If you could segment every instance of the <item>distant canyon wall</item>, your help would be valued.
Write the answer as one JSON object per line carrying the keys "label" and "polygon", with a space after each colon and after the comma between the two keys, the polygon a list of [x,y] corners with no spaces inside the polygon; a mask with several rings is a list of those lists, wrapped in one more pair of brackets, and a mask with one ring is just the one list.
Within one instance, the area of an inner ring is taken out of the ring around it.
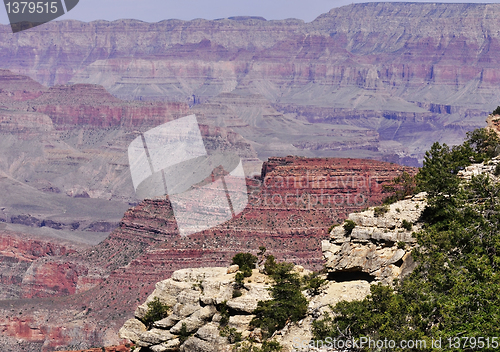
{"label": "distant canyon wall", "polygon": [[[344,156],[387,158],[393,155],[421,160],[426,149],[436,140],[453,144],[461,141],[468,130],[485,125],[484,119],[500,102],[499,38],[500,4],[369,3],[336,8],[309,23],[297,20],[266,21],[258,18],[240,17],[210,21],[199,19],[191,21],[167,20],[155,24],[132,20],[83,22],[71,21],[54,22],[13,35],[7,25],[0,28],[0,66],[29,76],[46,85],[73,83],[101,84],[115,96],[128,99],[181,101],[193,105],[220,104],[219,96],[229,93],[239,97],[251,94],[263,97],[277,115],[291,120],[311,123],[317,127],[313,132],[305,129],[295,133],[296,138],[312,139],[321,133],[320,122],[335,127],[336,132],[346,135],[348,128],[358,130],[350,139],[363,139],[371,148],[342,142],[340,147],[329,143],[314,144],[293,143],[285,136],[276,136],[278,143],[260,147],[259,133],[263,128],[272,131],[277,127],[265,121],[266,112],[243,113],[238,111],[225,117],[221,125],[228,125],[228,119],[240,118],[246,123],[246,128],[240,127],[237,132],[255,143],[262,160],[271,155]],[[364,128],[376,132],[375,140],[361,136]],[[231,108],[235,104],[226,99],[225,106]],[[262,103],[252,109],[263,108]]]}

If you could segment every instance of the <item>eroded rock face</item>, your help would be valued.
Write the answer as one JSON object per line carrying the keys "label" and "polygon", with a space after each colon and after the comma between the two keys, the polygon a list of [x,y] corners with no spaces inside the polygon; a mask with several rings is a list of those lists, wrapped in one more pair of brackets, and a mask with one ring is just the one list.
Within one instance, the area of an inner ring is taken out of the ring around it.
{"label": "eroded rock face", "polygon": [[500,155],[489,160],[479,164],[473,164],[458,172],[459,176],[468,181],[470,181],[473,176],[477,176],[481,174],[487,174],[490,179],[495,182],[498,182],[500,175],[496,166],[500,164]]}
{"label": "eroded rock face", "polygon": [[363,273],[373,280],[379,281],[388,285],[396,278],[400,277],[412,269],[411,251],[416,244],[416,240],[412,235],[413,231],[418,231],[422,226],[418,221],[421,214],[426,205],[425,193],[421,193],[410,198],[396,202],[388,206],[377,207],[358,213],[350,214],[348,219],[356,225],[351,231],[347,231],[343,226],[334,227],[330,234],[330,239],[322,242],[323,255],[326,260],[325,268],[333,275],[343,274],[346,278],[350,276],[355,277],[356,273]]}
{"label": "eroded rock face", "polygon": [[[168,20],[155,23],[146,23],[133,20],[83,22],[57,21],[12,37],[10,26],[0,26],[0,65],[28,75],[47,85],[74,83],[100,84],[118,97],[140,100],[151,99],[186,101],[199,106],[206,104],[207,115],[215,111],[226,112],[225,126],[230,126],[237,119],[238,132],[255,143],[261,156],[297,154],[312,156],[355,156],[371,153],[401,161],[416,162],[436,139],[451,145],[462,141],[466,130],[482,126],[485,116],[494,109],[499,98],[498,58],[499,36],[496,31],[500,9],[499,4],[365,3],[335,8],[309,23],[298,20],[266,21],[262,19],[238,18],[210,21],[198,19],[191,21]],[[241,107],[248,98],[265,100],[242,113]],[[327,131],[315,123],[325,123],[334,126]],[[265,140],[270,134],[273,138],[273,144]]]}
{"label": "eroded rock face", "polygon": [[86,270],[81,265],[67,264],[60,260],[51,267],[43,264],[43,258],[63,257],[70,254],[74,254],[86,247],[67,241],[56,241],[46,238],[36,237],[30,235],[0,230],[0,299],[32,298],[37,296],[41,291],[60,292],[66,289],[67,293],[75,290],[78,285],[78,274],[80,270]]}
{"label": "eroded rock face", "polygon": [[[174,272],[171,278],[157,283],[155,289],[142,305],[137,308],[135,314],[136,318],[128,320],[120,330],[119,335],[134,342],[137,346],[146,347],[154,351],[170,351],[178,348],[182,351],[219,351],[219,347],[228,343],[227,339],[220,334],[220,322],[222,317],[218,309],[223,304],[236,312],[226,316],[228,326],[242,332],[246,332],[249,328],[249,324],[253,316],[249,314],[256,308],[258,301],[271,299],[268,292],[269,282],[253,283],[246,282],[240,290],[241,296],[233,299],[233,293],[235,286],[235,273],[227,274],[228,268],[224,267],[213,267],[211,268],[199,268],[185,269]],[[153,323],[153,328],[147,330],[141,320],[149,309],[148,303],[156,299],[170,306],[169,315],[164,318]],[[193,335],[181,344],[182,333]],[[254,274],[258,276],[258,271],[254,270]]]}
{"label": "eroded rock face", "polygon": [[[187,352],[197,351],[204,352],[228,352],[233,350],[235,341],[229,338],[229,331],[241,334],[242,340],[253,340],[258,348],[262,342],[262,331],[250,324],[255,315],[252,314],[257,302],[271,299],[268,292],[273,282],[271,278],[254,269],[251,277],[246,279],[242,287],[237,287],[234,273],[226,274],[227,268],[211,268],[185,269],[174,272],[171,278],[158,283],[154,292],[145,300],[150,303],[155,297],[166,302],[172,292],[171,285],[186,284],[190,285],[178,294],[174,308],[169,310],[167,317],[153,323],[147,332],[141,320],[143,315],[142,309],[146,304],[142,304],[136,312],[136,318],[128,320],[120,330],[120,337],[130,340],[138,346],[154,351],[170,351],[176,349]],[[309,302],[306,317],[297,323],[290,323],[274,334],[273,338],[283,346],[283,351],[290,352],[296,350],[297,340],[307,344],[312,337],[312,322],[326,313],[331,313],[331,307],[341,301],[361,300],[370,293],[370,283],[363,280],[345,282],[327,281],[315,296],[303,291]],[[204,303],[203,298],[215,303],[227,289],[231,292],[229,298],[218,304]],[[294,271],[302,276],[312,272],[296,265]],[[182,324],[190,335],[187,339],[179,336]],[[175,312],[184,307],[191,307],[184,317]],[[232,298],[234,289],[240,291],[243,296]],[[220,283],[220,290],[214,289],[214,282]],[[164,323],[170,320],[177,322],[174,326]],[[225,312],[221,309],[223,305],[231,309]],[[201,314],[204,310],[208,314]]]}

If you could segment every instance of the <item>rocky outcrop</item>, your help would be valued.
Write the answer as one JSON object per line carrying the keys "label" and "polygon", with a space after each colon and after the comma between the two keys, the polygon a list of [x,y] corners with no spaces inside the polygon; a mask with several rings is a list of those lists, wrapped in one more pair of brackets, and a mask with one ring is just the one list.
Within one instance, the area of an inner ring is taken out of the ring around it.
{"label": "rocky outcrop", "polygon": [[[271,278],[254,269],[251,277],[247,278],[241,288],[235,282],[235,273],[227,273],[232,270],[225,267],[185,269],[174,272],[171,278],[157,283],[154,292],[135,310],[135,317],[126,321],[119,331],[120,337],[131,341],[146,351],[171,351],[178,350],[188,352],[194,351],[207,352],[232,351],[235,346],[234,336],[240,333],[240,340],[253,341],[257,347],[263,342],[261,330],[250,325],[251,320],[255,317],[252,313],[259,301],[265,301],[270,299],[268,290],[274,282]],[[274,334],[272,339],[281,343],[284,352],[290,352],[296,350],[299,344],[307,345],[312,337],[312,322],[326,312],[331,312],[331,306],[343,300],[349,301],[364,298],[370,293],[370,283],[360,280],[347,282],[326,281],[316,296],[304,291],[309,303],[306,316],[297,323],[290,323]],[[143,322],[149,303],[158,298],[162,303],[171,306],[166,318],[155,321],[147,327]],[[310,274],[308,270],[296,266],[295,271],[301,275]],[[185,328],[182,334],[180,329],[183,324]]]}
{"label": "rocky outcrop", "polygon": [[[46,238],[33,238],[33,236],[0,230],[0,299],[4,300],[8,299],[29,298],[33,297],[33,293],[43,287],[48,290],[57,291],[62,290],[65,280],[60,280],[71,277],[70,271],[61,273],[61,270],[52,271],[51,268],[45,267],[43,274],[38,261],[42,258],[59,257],[77,253],[77,250],[82,250],[84,246],[66,241],[58,241]],[[33,281],[37,280],[36,289]]]}
{"label": "rocky outcrop", "polygon": [[420,216],[426,205],[425,192],[406,199],[386,206],[375,207],[359,213],[350,214],[343,226],[337,226],[332,229],[329,239],[322,242],[323,255],[326,260],[325,267],[332,277],[345,279],[354,278],[362,276],[370,281],[381,282],[385,284],[391,284],[394,279],[403,277],[412,271],[415,265],[410,253],[417,243],[413,235],[413,231],[418,231],[422,225],[419,221]]}
{"label": "rocky outcrop", "polygon": [[348,213],[358,211],[371,205],[380,204],[385,195],[382,186],[404,171],[414,173],[415,169],[377,161],[349,159],[322,159],[287,157],[283,158],[271,158],[264,164],[261,176],[252,180],[248,180],[249,204],[241,214],[225,223],[185,238],[179,238],[169,201],[160,199],[145,200],[126,213],[119,227],[104,241],[86,254],[87,258],[110,269],[116,269],[129,263],[124,269],[112,274],[123,278],[128,275],[153,283],[177,270],[188,267],[203,267],[213,265],[228,265],[232,257],[243,250],[257,252],[259,247],[273,248],[273,253],[278,259],[292,261],[309,269],[322,268],[321,240],[327,235],[327,227],[344,219]]}
{"label": "rocky outcrop", "polygon": [[0,70],[0,82],[2,82],[0,90],[0,104],[12,104],[13,102],[18,106],[23,106],[21,102],[38,98],[41,95],[48,89],[43,85],[26,76],[18,75],[8,70]]}
{"label": "rocky outcrop", "polygon": [[[145,302],[136,309],[134,318],[127,321],[119,331],[120,337],[131,340],[138,346],[148,348],[153,351],[173,351],[179,349],[183,351],[218,351],[231,343],[221,330],[226,325],[234,329],[245,337],[251,336],[249,324],[253,317],[252,313],[258,302],[271,299],[268,292],[271,280],[266,276],[261,274],[255,269],[252,275],[238,290],[240,296],[235,295],[236,286],[235,279],[236,273],[228,273],[228,269],[224,267],[215,267],[211,268],[185,269],[174,272],[171,278],[157,283],[155,289]],[[158,298],[164,304],[170,307],[169,315],[160,320],[155,321],[148,329],[142,321],[150,308],[147,304]],[[221,327],[221,319],[226,320]]]}
{"label": "rocky outcrop", "polygon": [[[261,343],[259,331],[251,326],[252,314],[258,302],[270,299],[268,290],[273,280],[254,269],[252,276],[246,280],[242,289],[235,296],[235,268],[218,267],[214,268],[184,269],[174,272],[171,278],[157,283],[154,292],[135,310],[135,318],[128,320],[120,330],[120,337],[129,339],[137,345],[155,351],[168,351],[178,348],[182,351],[229,351],[233,342],[228,339],[221,324],[224,315],[225,322],[244,338],[250,338]],[[329,240],[323,241],[322,247],[328,279],[316,294],[304,291],[309,302],[307,314],[300,322],[287,324],[284,329],[276,332],[272,338],[281,343],[285,351],[293,351],[300,345],[307,346],[312,337],[312,322],[326,313],[331,313],[331,307],[340,301],[361,300],[370,293],[370,285],[379,282],[390,285],[395,278],[402,278],[413,270],[415,265],[410,254],[417,243],[411,232],[421,229],[420,215],[426,204],[425,192],[386,206],[371,208],[362,212],[350,214],[345,224],[351,222],[357,226],[348,230],[338,225],[331,231]],[[143,322],[150,302],[157,299],[170,307],[168,316],[146,327]],[[268,165],[263,174],[272,173],[276,165]],[[297,266],[296,271],[303,275],[310,272]],[[185,338],[179,336],[183,325]]]}
{"label": "rocky outcrop", "polygon": [[[30,289],[17,291],[30,295],[50,307],[50,311],[40,313],[40,306],[34,306],[25,300],[11,301],[15,308],[0,306],[0,310],[5,318],[0,324],[7,327],[0,341],[5,351],[16,351],[18,339],[23,338],[26,344],[48,352],[56,348],[81,349],[96,346],[119,344],[118,331],[140,302],[144,302],[154,289],[156,282],[163,281],[179,269],[213,266],[228,266],[234,254],[242,251],[257,252],[260,245],[269,248],[278,259],[292,261],[309,269],[322,267],[321,241],[328,235],[327,228],[332,224],[343,220],[349,212],[358,211],[370,205],[380,204],[383,197],[382,186],[404,170],[413,173],[416,169],[370,160],[342,159],[315,159],[286,157],[269,159],[261,175],[248,181],[250,204],[239,216],[212,229],[182,239],[178,234],[170,205],[167,199],[148,199],[127,211],[120,224],[111,235],[99,244],[70,255],[33,261],[24,281]],[[234,310],[238,309],[242,317],[230,320],[235,327],[242,326],[256,303],[255,297],[263,296],[262,290],[254,289],[238,299],[228,299]],[[35,337],[22,335],[14,318],[20,317],[30,326],[44,332]],[[212,299],[200,295],[201,305],[217,305]],[[87,333],[80,333],[77,327],[65,322],[75,320],[78,326],[85,326]],[[207,293],[221,289],[205,286]],[[344,295],[352,288],[340,286]],[[11,309],[23,314],[14,316]],[[54,284],[61,281],[58,292]],[[62,326],[71,326],[66,330],[60,330]],[[53,303],[54,295],[61,296]],[[89,198],[77,198],[85,202]],[[67,268],[68,276],[62,275]],[[164,322],[169,325],[178,321]],[[192,282],[188,288],[193,289]]]}
{"label": "rocky outcrop", "polygon": [[488,128],[496,132],[498,136],[499,134],[500,136],[500,115],[493,114],[489,114],[486,120]]}
{"label": "rocky outcrop", "polygon": [[500,178],[500,166],[498,166],[500,163],[500,156],[498,156],[486,161],[479,164],[473,164],[469,166],[465,167],[465,169],[458,172],[458,175],[464,179],[470,181],[472,177],[477,176],[482,174],[486,174],[491,180],[498,182]]}

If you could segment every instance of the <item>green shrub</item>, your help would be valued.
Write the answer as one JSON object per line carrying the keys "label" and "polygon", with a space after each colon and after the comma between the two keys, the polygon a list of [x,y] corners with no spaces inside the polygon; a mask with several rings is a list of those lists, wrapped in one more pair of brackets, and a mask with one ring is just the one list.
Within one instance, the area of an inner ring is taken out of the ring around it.
{"label": "green shrub", "polygon": [[[475,176],[468,182],[457,177],[457,172],[473,160],[478,160],[489,155],[491,144],[482,140],[490,137],[479,131],[462,145],[451,148],[435,143],[426,155],[423,167],[417,176],[418,187],[428,192],[427,204],[422,219],[424,223],[423,229],[415,234],[418,246],[412,253],[417,266],[410,275],[395,283],[393,288],[379,285],[371,285],[371,295],[360,301],[340,302],[333,309],[333,313],[313,322],[314,339],[364,337],[380,340],[389,339],[397,341],[420,340],[426,341],[429,352],[432,340],[440,339],[445,342],[458,336],[499,336],[500,290],[500,184],[491,182],[488,175]],[[442,351],[463,350],[449,345],[443,346]],[[398,247],[402,248],[405,244],[398,241]],[[404,351],[396,347],[393,351]]]}
{"label": "green shrub", "polygon": [[242,341],[242,333],[237,331],[235,328],[230,328],[226,326],[219,332],[220,336],[225,337],[227,337],[230,344],[232,344],[237,343]]}
{"label": "green shrub", "polygon": [[258,327],[262,329],[264,337],[271,336],[275,331],[283,328],[288,321],[295,322],[301,319],[305,316],[307,310],[308,302],[301,292],[301,279],[298,274],[292,271],[294,263],[274,263],[270,274],[274,281],[274,284],[270,290],[272,299],[268,301],[259,301],[257,307],[253,313],[257,316],[250,322],[251,326]]}
{"label": "green shrub", "polygon": [[266,257],[266,260],[264,264],[264,273],[268,275],[272,275],[276,267],[277,263],[275,260],[275,257],[272,255],[270,255]]}
{"label": "green shrub", "polygon": [[265,341],[262,343],[262,347],[260,350],[255,352],[278,352],[282,350],[284,348],[276,341]]}
{"label": "green shrub", "polygon": [[237,272],[235,276],[235,282],[240,285],[243,285],[243,281],[245,276],[244,275],[242,272]]}
{"label": "green shrub", "polygon": [[474,151],[475,152],[474,159],[475,162],[481,162],[485,160],[490,159],[498,155],[500,151],[500,139],[495,131],[487,128],[480,128],[467,133],[468,140],[465,142],[470,144]]}
{"label": "green shrub", "polygon": [[239,270],[243,273],[244,277],[250,277],[252,274],[252,269],[254,269],[257,262],[258,258],[250,253],[237,253],[232,259],[232,264],[236,264],[239,266]]}
{"label": "green shrub", "polygon": [[405,249],[406,245],[407,244],[403,241],[399,241],[398,243],[397,241],[397,245],[398,249]]}
{"label": "green shrub", "polygon": [[491,113],[494,115],[500,115],[500,106],[496,106],[498,107]]}
{"label": "green shrub", "polygon": [[169,306],[165,305],[160,301],[158,297],[155,297],[152,302],[147,303],[148,309],[145,315],[142,319],[146,326],[151,326],[151,324],[166,317],[169,314],[167,313],[170,308]]}
{"label": "green shrub", "polygon": [[236,298],[242,296],[242,294],[241,290],[237,289],[234,289],[233,291],[232,298]]}
{"label": "green shrub", "polygon": [[377,217],[383,216],[389,211],[389,207],[386,205],[378,207],[376,207],[374,209],[374,216]]}
{"label": "green shrub", "polygon": [[182,325],[178,335],[179,337],[180,343],[183,344],[191,335],[187,330],[187,328],[186,323],[182,323]]}
{"label": "green shrub", "polygon": [[253,343],[246,342],[242,343],[238,343],[233,347],[232,351],[235,352],[278,352],[282,350],[284,348],[276,341],[264,341],[261,347],[254,346]]}
{"label": "green shrub", "polygon": [[229,309],[226,303],[226,301],[223,302],[217,306],[217,309],[219,313],[221,316],[221,318],[219,322],[220,327],[223,327],[227,325],[229,321]]}
{"label": "green shrub", "polygon": [[413,195],[416,191],[416,182],[415,177],[411,175],[405,171],[401,175],[394,178],[389,185],[383,185],[383,193],[392,193],[382,202],[387,205],[403,199],[408,196]]}
{"label": "green shrub", "polygon": [[312,295],[317,295],[321,292],[321,288],[326,282],[326,280],[321,277],[319,273],[315,272],[312,273],[304,276],[303,279],[304,288],[307,289],[309,294]]}
{"label": "green shrub", "polygon": [[496,176],[500,176],[500,164],[497,164],[494,169],[493,174]]}
{"label": "green shrub", "polygon": [[248,268],[246,268],[242,271],[241,271],[244,277],[251,277],[252,275],[252,269]]}
{"label": "green shrub", "polygon": [[353,229],[355,228],[356,224],[354,221],[347,219],[349,220],[345,220],[343,227],[346,235],[350,235],[351,234]]}
{"label": "green shrub", "polygon": [[402,227],[407,230],[410,231],[411,231],[412,227],[412,223],[408,221],[405,219],[403,219],[402,223]]}
{"label": "green shrub", "polygon": [[335,224],[331,225],[328,229],[328,233],[329,233],[336,227],[340,225],[338,224]]}

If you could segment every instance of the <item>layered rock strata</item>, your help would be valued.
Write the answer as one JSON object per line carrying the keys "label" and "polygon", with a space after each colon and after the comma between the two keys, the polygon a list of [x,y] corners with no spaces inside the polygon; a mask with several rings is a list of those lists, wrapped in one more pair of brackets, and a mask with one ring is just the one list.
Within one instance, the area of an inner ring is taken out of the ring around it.
{"label": "layered rock strata", "polygon": [[[1,325],[9,327],[0,341],[9,352],[20,338],[44,351],[66,348],[80,349],[98,345],[112,345],[121,342],[116,332],[129,315],[152,291],[156,282],[167,279],[176,270],[192,267],[227,266],[234,254],[244,251],[257,253],[259,246],[265,246],[280,260],[293,261],[309,269],[322,267],[321,241],[328,236],[327,227],[343,220],[348,212],[358,211],[370,205],[379,204],[384,197],[382,186],[405,170],[412,173],[416,170],[378,161],[347,159],[314,159],[287,157],[270,159],[257,179],[248,180],[250,205],[237,217],[212,229],[184,238],[179,237],[171,207],[167,199],[145,200],[127,212],[119,225],[106,240],[79,253],[29,264],[33,269],[25,279],[31,297],[38,297],[39,302],[49,302],[54,295],[67,295],[50,304],[52,311],[42,313],[24,300],[11,301],[15,310],[22,313],[23,324],[39,328],[41,332],[36,338],[22,335],[7,305]],[[68,266],[74,266],[76,275],[65,279],[67,291],[54,292],[34,275],[52,267],[51,272],[56,273]],[[66,330],[58,330],[68,320],[83,312],[77,320],[79,326],[84,326],[89,335],[81,333],[72,325]],[[79,270],[81,265],[88,269]]]}
{"label": "layered rock strata", "polygon": [[352,222],[353,229],[345,228],[349,225],[346,221],[343,226],[337,226],[332,229],[329,239],[322,241],[323,255],[326,261],[325,266],[332,278],[344,278],[355,277],[360,274],[370,281],[379,282],[390,285],[394,279],[403,277],[413,270],[415,264],[411,256],[411,251],[417,244],[412,232],[421,230],[420,216],[426,205],[426,197],[425,192],[386,206],[375,207],[359,213],[350,214],[347,221]]}
{"label": "layered rock strata", "polygon": [[[13,35],[9,25],[0,27],[0,62],[2,67],[30,76],[47,85],[74,83],[100,84],[119,98],[175,100],[199,106],[208,103],[211,111],[215,105],[229,112],[224,124],[229,126],[236,117],[244,122],[237,131],[258,146],[268,135],[273,138],[258,148],[260,156],[300,154],[307,156],[371,156],[392,155],[408,162],[421,161],[426,150],[437,140],[451,144],[460,143],[468,130],[481,126],[485,116],[494,109],[500,99],[498,61],[499,36],[497,31],[500,8],[499,4],[367,3],[335,8],[309,23],[298,20],[267,21],[261,18],[238,17],[211,21],[199,19],[191,21],[167,20],[156,23],[146,23],[134,20],[82,22],[59,21]],[[251,104],[240,114],[241,100],[263,99],[265,103]]]}
{"label": "layered rock strata", "polygon": [[[128,320],[120,330],[120,337],[133,341],[137,346],[148,348],[154,351],[173,351],[178,349],[182,351],[205,350],[217,351],[230,344],[227,337],[221,336],[219,322],[223,319],[227,319],[227,327],[235,329],[245,337],[250,337],[249,324],[254,315],[251,314],[257,306],[258,301],[269,300],[270,279],[254,270],[252,276],[248,278],[240,290],[241,296],[236,297],[234,293],[236,289],[235,272],[228,274],[227,267],[212,267],[214,268],[185,269],[174,272],[171,278],[157,283],[155,289],[145,302],[136,309],[134,319]],[[148,303],[152,302],[157,297],[162,303],[171,307],[169,315],[161,320],[155,321],[149,329],[142,322],[148,309]],[[221,305],[229,309],[231,313],[221,311]],[[192,337],[185,336],[184,343],[181,333]]]}
{"label": "layered rock strata", "polygon": [[[145,302],[136,309],[134,318],[127,320],[119,332],[121,337],[132,341],[143,350],[161,352],[178,350],[187,352],[194,351],[212,352],[233,350],[236,341],[230,339],[228,332],[233,329],[233,334],[241,334],[241,339],[255,341],[258,347],[262,341],[261,330],[250,325],[257,302],[271,299],[268,290],[273,283],[272,279],[255,269],[250,277],[239,288],[235,282],[235,271],[224,267],[214,267],[212,268],[185,269],[174,272],[171,278],[157,283],[155,289]],[[299,324],[289,324],[282,330],[277,332],[273,338],[283,344],[285,351],[291,351],[299,336],[302,342],[311,337],[311,323],[314,318],[328,310],[330,305],[343,300],[362,299],[369,291],[369,284],[360,281],[349,283],[338,283],[330,282],[325,284],[319,296],[310,296],[304,291],[310,300],[307,315]],[[149,303],[158,298],[163,304],[171,306],[167,316],[147,326],[143,322]],[[311,273],[297,265],[294,270],[300,275]],[[184,324],[184,330],[181,334],[181,329]]]}

